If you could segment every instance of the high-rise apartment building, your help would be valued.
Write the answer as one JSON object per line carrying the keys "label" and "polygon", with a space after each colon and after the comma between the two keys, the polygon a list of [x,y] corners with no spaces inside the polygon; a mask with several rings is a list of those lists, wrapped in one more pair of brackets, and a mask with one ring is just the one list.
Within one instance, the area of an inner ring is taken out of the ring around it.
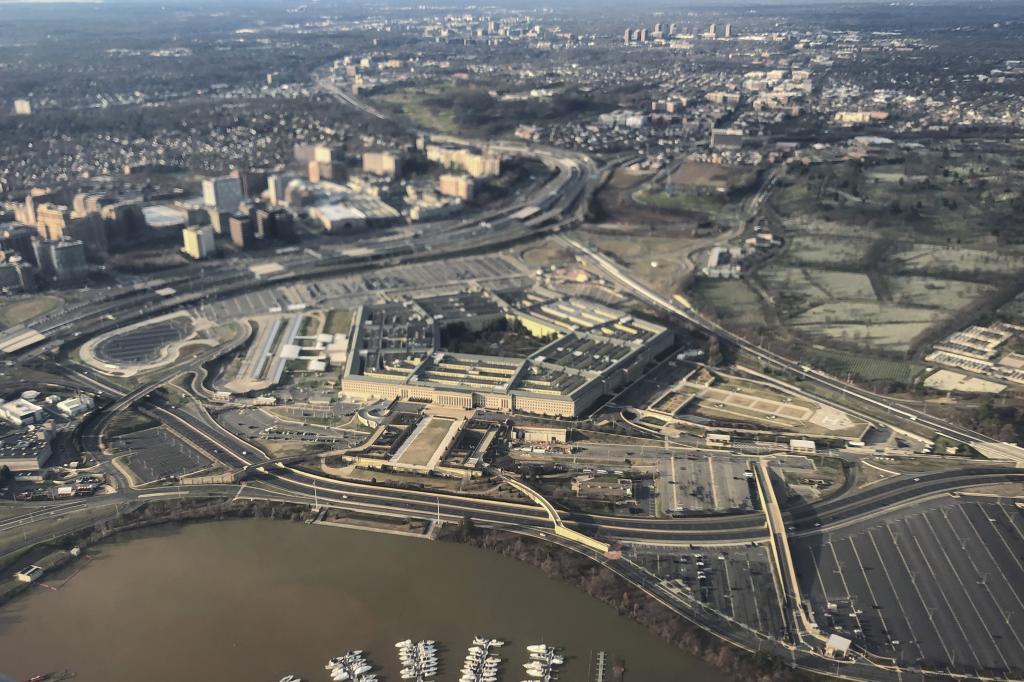
{"label": "high-rise apartment building", "polygon": [[255,236],[253,221],[248,214],[242,213],[236,213],[230,217],[229,221],[230,237],[233,244],[243,249],[247,249],[253,247]]}
{"label": "high-rise apartment building", "polygon": [[44,278],[62,282],[70,282],[84,278],[87,272],[86,252],[84,243],[79,240],[60,239],[62,240],[35,240],[34,245],[34,250],[40,273]]}
{"label": "high-rise apartment building", "polygon": [[211,257],[215,251],[215,241],[214,230],[211,225],[199,225],[185,227],[182,232],[183,242],[183,251],[192,258],[196,260],[202,260]]}
{"label": "high-rise apartment building", "polygon": [[212,207],[231,212],[237,211],[239,205],[244,199],[241,181],[238,177],[228,176],[203,180],[203,199],[206,206]]}

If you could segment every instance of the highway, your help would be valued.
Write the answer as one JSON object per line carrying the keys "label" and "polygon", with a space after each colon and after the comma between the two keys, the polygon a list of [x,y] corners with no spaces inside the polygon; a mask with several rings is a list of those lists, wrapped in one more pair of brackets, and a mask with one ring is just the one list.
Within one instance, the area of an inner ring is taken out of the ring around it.
{"label": "highway", "polygon": [[[209,443],[227,470],[248,469],[251,481],[294,499],[312,503],[315,497],[343,506],[371,505],[379,509],[427,518],[435,514],[440,503],[442,514],[459,517],[467,515],[479,522],[521,523],[533,527],[546,527],[550,525],[542,509],[528,504],[446,493],[430,492],[338,480],[279,464],[267,464],[269,457],[257,448],[229,432],[211,418],[198,418],[195,414],[153,396],[145,399],[164,421],[196,442]],[[783,517],[791,532],[825,531],[854,521],[863,516],[972,486],[1024,481],[1024,471],[999,466],[981,466],[946,470],[924,475],[892,478],[851,493],[785,510]],[[759,513],[701,516],[666,519],[597,516],[561,511],[565,526],[599,537],[629,542],[712,544],[757,542],[765,538],[764,517]],[[117,400],[115,407],[151,393],[151,387],[141,387]],[[109,384],[102,384],[109,393],[118,390]]]}
{"label": "highway", "polygon": [[667,299],[629,275],[617,264],[605,255],[563,234],[560,238],[564,243],[593,260],[617,282],[639,298],[706,331],[716,335],[769,365],[826,389],[842,393],[849,398],[873,408],[884,410],[888,418],[897,417],[909,422],[908,426],[927,426],[936,433],[958,443],[969,445],[976,443],[995,443],[994,439],[975,431],[954,425],[861,388],[848,384],[799,362],[782,356],[753,343],[730,331],[703,315],[692,306]]}
{"label": "highway", "polygon": [[[273,459],[258,447],[226,429],[201,408],[188,409],[165,400],[156,390],[187,374],[200,372],[204,363],[243,344],[246,336],[240,335],[227,344],[204,352],[183,364],[149,373],[145,384],[127,389],[95,372],[70,364],[63,370],[70,381],[92,387],[112,401],[86,420],[79,434],[79,443],[117,483],[117,492],[96,497],[25,505],[24,512],[0,522],[0,532],[26,528],[48,519],[103,505],[178,497],[210,497],[278,501],[402,517],[455,521],[468,517],[478,525],[498,527],[546,539],[553,525],[543,508],[529,502],[340,480]],[[246,268],[255,260],[218,268],[192,267],[100,294],[93,302],[37,320],[31,326],[47,336],[47,343],[12,356],[23,362],[63,344],[65,352],[82,340],[141,319],[267,287],[415,262],[434,261],[490,251],[573,228],[584,219],[589,201],[605,171],[587,156],[511,142],[496,142],[490,147],[505,154],[524,154],[543,161],[551,175],[520,197],[472,218],[419,225],[410,239],[400,230],[366,239],[367,256],[326,255],[292,267],[279,275],[257,280]],[[136,404],[191,441],[199,444],[239,480],[234,484],[130,487],[102,451],[102,434],[113,415]],[[791,507],[780,513],[788,536],[797,537],[823,533],[975,485],[1024,482],[1024,471],[1006,466],[977,466],[894,477],[817,502]],[[683,299],[669,300],[633,278],[609,257],[563,235],[563,242],[598,264],[618,284],[643,301],[715,335],[789,375],[841,394],[870,411],[880,411],[913,427],[925,427],[960,443],[999,445],[982,434],[950,424],[841,381],[750,342],[699,313]],[[591,515],[562,511],[558,512],[565,527],[606,541],[667,547],[743,545],[770,541],[763,512],[664,519],[647,517]],[[671,594],[650,574],[627,561],[608,562],[603,556],[587,554],[633,582],[677,613],[748,649],[774,643],[753,639],[702,607],[688,604],[689,610],[680,610],[680,595]],[[341,101],[377,118],[385,115],[320,78],[318,85]],[[822,660],[808,650],[785,651],[794,664],[822,672]],[[759,211],[770,179],[743,208],[751,216]],[[878,667],[857,662],[867,678],[878,679]],[[526,220],[513,219],[513,214],[529,206],[538,210]],[[434,136],[443,141],[477,145],[481,142]],[[161,297],[156,289],[173,287],[175,294]]]}

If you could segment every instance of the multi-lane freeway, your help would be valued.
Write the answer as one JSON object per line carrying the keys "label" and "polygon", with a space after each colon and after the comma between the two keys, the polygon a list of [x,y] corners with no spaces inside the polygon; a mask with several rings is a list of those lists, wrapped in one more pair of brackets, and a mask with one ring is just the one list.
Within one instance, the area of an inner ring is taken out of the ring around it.
{"label": "multi-lane freeway", "polygon": [[[900,420],[905,428],[926,427],[935,433],[956,442],[968,445],[979,444],[996,444],[995,440],[984,434],[951,423],[840,380],[797,360],[785,357],[748,340],[702,314],[679,295],[671,300],[659,294],[629,274],[606,255],[564,235],[560,238],[569,246],[593,260],[618,283],[641,299],[672,315],[676,316],[723,339],[767,364],[783,371],[791,376],[845,396],[853,402],[873,411],[884,410],[883,416],[873,419]],[[1009,458],[1019,458],[1024,462],[1024,449],[1007,446],[1002,454]]]}
{"label": "multi-lane freeway", "polygon": [[[503,141],[491,147],[504,153],[534,156],[547,166],[551,175],[532,190],[471,220],[446,221],[420,227],[418,236],[384,235],[363,242],[365,256],[325,255],[271,277],[256,280],[244,266],[213,269],[189,268],[160,278],[100,293],[92,303],[36,321],[33,327],[48,338],[44,345],[21,352],[20,362],[60,345],[68,346],[139,319],[264,287],[418,261],[437,260],[496,249],[570,228],[583,221],[591,195],[600,182],[603,170],[587,156]],[[397,516],[450,521],[468,517],[476,523],[546,537],[553,524],[544,509],[529,502],[343,481],[273,459],[261,449],[225,429],[202,409],[189,409],[165,400],[157,389],[186,374],[200,372],[204,363],[245,341],[242,335],[226,345],[146,376],[146,384],[127,389],[90,370],[68,367],[68,380],[100,391],[110,402],[86,422],[80,434],[80,445],[106,466],[102,434],[112,415],[137,404],[214,457],[237,478],[233,483],[189,486],[168,491],[160,488],[132,489],[113,467],[106,468],[119,484],[113,495],[49,504],[27,504],[24,512],[4,521],[0,530],[29,527],[45,519],[119,501],[149,500],[153,495],[208,496],[281,501]],[[978,466],[913,476],[894,477],[865,488],[848,490],[821,502],[788,508],[781,516],[787,532],[796,537],[838,529],[876,515],[972,486],[1024,481],[1024,471],[1002,466]],[[776,368],[828,390],[840,392],[872,414],[883,408],[887,417],[910,426],[925,426],[957,442],[994,444],[982,434],[957,427],[848,384],[753,344],[702,315],[682,299],[669,300],[637,281],[606,256],[572,239],[565,242],[600,265],[616,282],[638,298],[722,338]],[[567,528],[609,541],[642,545],[673,546],[764,543],[769,540],[765,515],[759,511],[741,514],[664,519],[590,515],[560,511],[561,521]],[[673,609],[680,605],[652,576],[626,561],[612,567]],[[753,640],[738,638],[731,625],[709,617],[699,619],[703,626],[749,649]],[[377,117],[380,113],[321,79],[318,85],[348,104]],[[820,671],[822,662],[810,651],[789,649],[792,663]],[[523,221],[514,216],[527,206],[538,209]],[[878,680],[878,670],[868,665],[864,674]],[[762,199],[754,199],[746,208],[756,213]],[[175,290],[171,296],[155,293],[166,286]]]}

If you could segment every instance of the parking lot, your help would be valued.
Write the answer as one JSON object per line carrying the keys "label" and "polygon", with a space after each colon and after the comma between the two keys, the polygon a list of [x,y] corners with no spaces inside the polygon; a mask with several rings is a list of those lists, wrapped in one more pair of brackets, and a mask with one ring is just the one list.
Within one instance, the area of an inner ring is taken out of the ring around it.
{"label": "parking lot", "polygon": [[118,455],[125,455],[122,461],[142,483],[149,482],[169,477],[180,477],[210,468],[212,464],[210,460],[191,446],[178,438],[164,427],[156,427],[118,437],[113,441],[111,449]]}
{"label": "parking lot", "polygon": [[639,549],[634,546],[627,551],[627,558],[663,579],[667,588],[691,595],[696,600],[714,610],[753,629],[770,636],[778,636],[784,632],[784,623],[777,592],[774,585],[767,548],[759,546],[720,548],[691,548],[646,546]]}
{"label": "parking lot", "polygon": [[94,352],[99,359],[115,364],[140,364],[152,362],[158,359],[162,350],[166,345],[186,338],[192,331],[192,321],[185,317],[178,317],[149,325],[141,326],[106,339],[97,345]]}
{"label": "parking lot", "polygon": [[901,665],[978,675],[1007,675],[1019,679],[1024,672],[1024,525],[1020,509],[1004,499],[945,497],[896,515],[887,515],[836,533],[801,538],[793,544],[794,560],[804,594],[811,602],[816,620],[826,633],[838,632],[877,655],[895,658]]}
{"label": "parking lot", "polygon": [[267,441],[291,441],[325,445],[333,449],[340,449],[354,447],[363,443],[369,435],[367,431],[344,429],[310,422],[317,421],[336,421],[340,424],[346,423],[352,412],[342,403],[334,409],[314,409],[288,408],[282,411],[288,416],[285,420],[258,409],[233,409],[224,411],[217,416],[219,422],[233,432],[245,438]]}
{"label": "parking lot", "polygon": [[745,474],[749,467],[746,458],[693,452],[689,453],[673,453],[660,461],[659,468],[658,489],[661,509],[666,513],[706,513],[733,510],[749,510],[753,508],[750,481]]}

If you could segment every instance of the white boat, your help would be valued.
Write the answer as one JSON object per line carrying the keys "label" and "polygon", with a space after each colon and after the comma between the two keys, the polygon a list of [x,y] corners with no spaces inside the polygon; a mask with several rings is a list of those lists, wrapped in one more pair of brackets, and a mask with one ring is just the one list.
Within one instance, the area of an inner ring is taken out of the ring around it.
{"label": "white boat", "polygon": [[412,640],[408,639],[403,641],[395,643],[395,647],[398,648],[411,647],[413,644]]}
{"label": "white boat", "polygon": [[302,682],[302,678],[296,675],[290,674],[281,678],[280,682]]}
{"label": "white boat", "polygon": [[528,645],[526,650],[532,653],[545,653],[548,649],[547,645],[541,644],[537,644],[533,645]]}
{"label": "white boat", "polygon": [[495,639],[491,639],[489,642],[489,646],[492,647],[500,647],[504,646],[505,642]]}
{"label": "white boat", "polygon": [[337,669],[331,672],[331,679],[337,682],[344,682],[350,679],[349,674],[345,671],[341,669]]}

